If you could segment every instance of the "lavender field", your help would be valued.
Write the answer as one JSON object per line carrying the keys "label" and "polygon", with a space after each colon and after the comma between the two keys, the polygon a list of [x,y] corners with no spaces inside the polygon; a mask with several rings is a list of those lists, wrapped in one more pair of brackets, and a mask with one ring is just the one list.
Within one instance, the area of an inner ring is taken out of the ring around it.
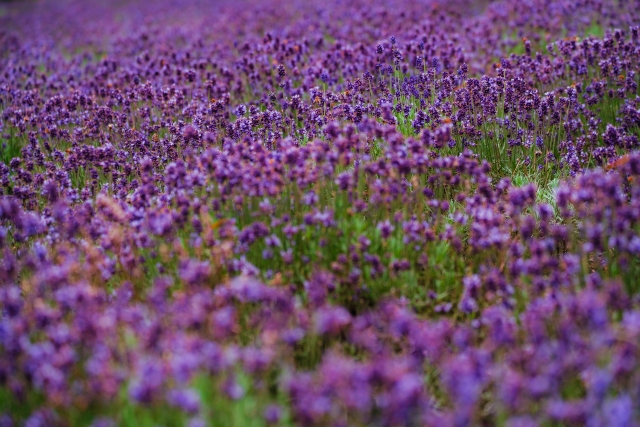
{"label": "lavender field", "polygon": [[364,426],[634,427],[640,420],[640,0],[260,0],[183,0],[127,1],[36,0],[0,2],[0,427],[175,427]]}

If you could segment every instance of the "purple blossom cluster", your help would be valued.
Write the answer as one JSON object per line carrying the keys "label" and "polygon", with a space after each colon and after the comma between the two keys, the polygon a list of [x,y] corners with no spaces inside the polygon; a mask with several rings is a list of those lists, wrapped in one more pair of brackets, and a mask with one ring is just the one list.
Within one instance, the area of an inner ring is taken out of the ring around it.
{"label": "purple blossom cluster", "polygon": [[640,6],[637,1],[451,0],[256,2],[181,0],[99,2],[48,1],[0,4],[0,427],[19,426],[448,426],[639,426],[640,414]]}

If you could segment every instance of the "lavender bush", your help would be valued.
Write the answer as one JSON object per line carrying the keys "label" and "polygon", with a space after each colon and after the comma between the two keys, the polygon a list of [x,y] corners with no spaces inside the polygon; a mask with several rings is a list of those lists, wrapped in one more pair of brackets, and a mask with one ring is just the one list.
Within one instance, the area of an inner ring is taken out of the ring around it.
{"label": "lavender bush", "polygon": [[0,426],[341,426],[640,426],[640,1],[540,0],[248,1],[177,0],[102,2],[44,0],[0,4]]}

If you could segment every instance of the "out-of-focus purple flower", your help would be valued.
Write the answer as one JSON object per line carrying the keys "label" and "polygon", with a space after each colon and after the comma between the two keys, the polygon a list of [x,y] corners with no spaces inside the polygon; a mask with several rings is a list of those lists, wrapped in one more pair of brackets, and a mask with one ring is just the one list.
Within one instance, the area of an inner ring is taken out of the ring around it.
{"label": "out-of-focus purple flower", "polygon": [[200,261],[193,259],[189,259],[182,262],[179,268],[179,276],[184,282],[190,285],[199,285],[205,283],[211,273],[211,269],[208,261]]}
{"label": "out-of-focus purple flower", "polygon": [[38,409],[28,417],[24,423],[24,427],[45,427],[50,426],[56,424],[57,418],[54,412],[50,409]]}
{"label": "out-of-focus purple flower", "polygon": [[506,423],[506,427],[539,427],[539,423],[533,418],[528,416],[517,416],[508,419]]}
{"label": "out-of-focus purple flower", "polygon": [[603,411],[605,425],[613,427],[630,427],[634,425],[634,412],[637,413],[637,406],[635,406],[631,397],[627,394],[624,394],[617,397],[608,399],[604,404]]}
{"label": "out-of-focus purple flower", "polygon": [[570,401],[556,400],[548,403],[546,407],[546,413],[550,418],[561,422],[580,423],[584,423],[588,408],[588,403],[582,400]]}
{"label": "out-of-focus purple flower", "polygon": [[328,334],[332,335],[338,333],[341,329],[349,324],[351,320],[351,317],[347,310],[339,306],[324,306],[315,311],[314,318],[315,332],[321,335]]}
{"label": "out-of-focus purple flower", "polygon": [[190,141],[194,140],[198,137],[198,133],[197,129],[193,126],[191,125],[187,125],[183,130],[182,134],[185,141]]}
{"label": "out-of-focus purple flower", "polygon": [[201,403],[200,398],[197,392],[191,389],[175,389],[168,392],[167,397],[167,401],[172,405],[177,407],[190,414],[193,414],[199,412]]}
{"label": "out-of-focus purple flower", "polygon": [[268,425],[276,425],[280,420],[282,416],[282,410],[280,406],[276,405],[269,405],[264,411],[263,416]]}
{"label": "out-of-focus purple flower", "polygon": [[257,302],[264,296],[266,291],[265,286],[253,277],[244,276],[240,276],[233,279],[229,284],[229,288],[233,293],[236,298],[243,302]]}
{"label": "out-of-focus purple flower", "polygon": [[91,427],[115,427],[116,425],[115,420],[114,422],[111,418],[107,418],[101,417],[92,422],[90,426]]}
{"label": "out-of-focus purple flower", "polygon": [[382,238],[387,239],[391,234],[394,230],[395,228],[391,223],[389,220],[384,220],[384,221],[378,224],[377,227],[381,234]]}
{"label": "out-of-focus purple flower", "polygon": [[164,383],[165,378],[164,371],[159,360],[150,358],[146,358],[138,362],[135,375],[129,385],[129,396],[134,400],[141,403],[150,403],[159,391]]}
{"label": "out-of-focus purple flower", "polygon": [[187,427],[205,427],[208,425],[207,424],[204,419],[203,419],[199,417],[195,417],[195,418],[190,419],[188,423],[187,422]]}
{"label": "out-of-focus purple flower", "polygon": [[230,375],[225,381],[222,386],[222,390],[230,399],[234,400],[238,400],[244,397],[245,393],[245,389],[239,384],[235,375]]}

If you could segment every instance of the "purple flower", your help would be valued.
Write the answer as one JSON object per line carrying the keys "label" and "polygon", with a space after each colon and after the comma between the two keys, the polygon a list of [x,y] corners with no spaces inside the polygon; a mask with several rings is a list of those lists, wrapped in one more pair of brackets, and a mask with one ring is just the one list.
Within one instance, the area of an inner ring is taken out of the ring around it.
{"label": "purple flower", "polygon": [[277,424],[280,420],[282,416],[282,409],[277,405],[269,405],[264,411],[263,416],[268,425],[273,425]]}
{"label": "purple flower", "polygon": [[337,333],[351,322],[351,317],[347,310],[339,306],[327,306],[327,305],[320,308],[315,312],[314,317],[315,333],[322,335],[327,334],[332,335]]}
{"label": "purple flower", "polygon": [[637,412],[637,406],[635,410],[633,401],[629,395],[625,394],[609,399],[604,403],[603,410],[605,424],[612,427],[629,427],[634,425],[634,412]]}
{"label": "purple flower", "polygon": [[204,284],[212,272],[208,261],[199,261],[194,259],[190,259],[182,262],[179,268],[179,276],[184,282],[190,285],[197,285]]}
{"label": "purple flower", "polygon": [[146,358],[138,362],[135,376],[134,376],[129,385],[129,396],[134,400],[141,403],[151,403],[161,388],[164,383],[165,378],[164,371],[159,360],[150,358]]}
{"label": "purple flower", "polygon": [[109,418],[101,417],[97,419],[96,419],[91,423],[90,427],[115,427],[116,423],[111,419]]}
{"label": "purple flower", "polygon": [[175,406],[188,413],[193,414],[199,412],[201,403],[200,401],[200,397],[194,390],[190,389],[179,389],[175,390],[171,390],[167,395],[167,400],[171,405]]}
{"label": "purple flower", "polygon": [[230,399],[234,400],[238,400],[245,396],[245,389],[238,383],[235,375],[230,375],[225,381],[222,386],[222,390]]}
{"label": "purple flower", "polygon": [[395,228],[388,219],[384,221],[378,224],[377,227],[381,234],[382,238],[387,239],[391,234],[394,230]]}
{"label": "purple flower", "polygon": [[191,125],[187,125],[183,130],[182,134],[185,141],[190,141],[194,140],[198,138],[198,133],[197,129],[193,126]]}

